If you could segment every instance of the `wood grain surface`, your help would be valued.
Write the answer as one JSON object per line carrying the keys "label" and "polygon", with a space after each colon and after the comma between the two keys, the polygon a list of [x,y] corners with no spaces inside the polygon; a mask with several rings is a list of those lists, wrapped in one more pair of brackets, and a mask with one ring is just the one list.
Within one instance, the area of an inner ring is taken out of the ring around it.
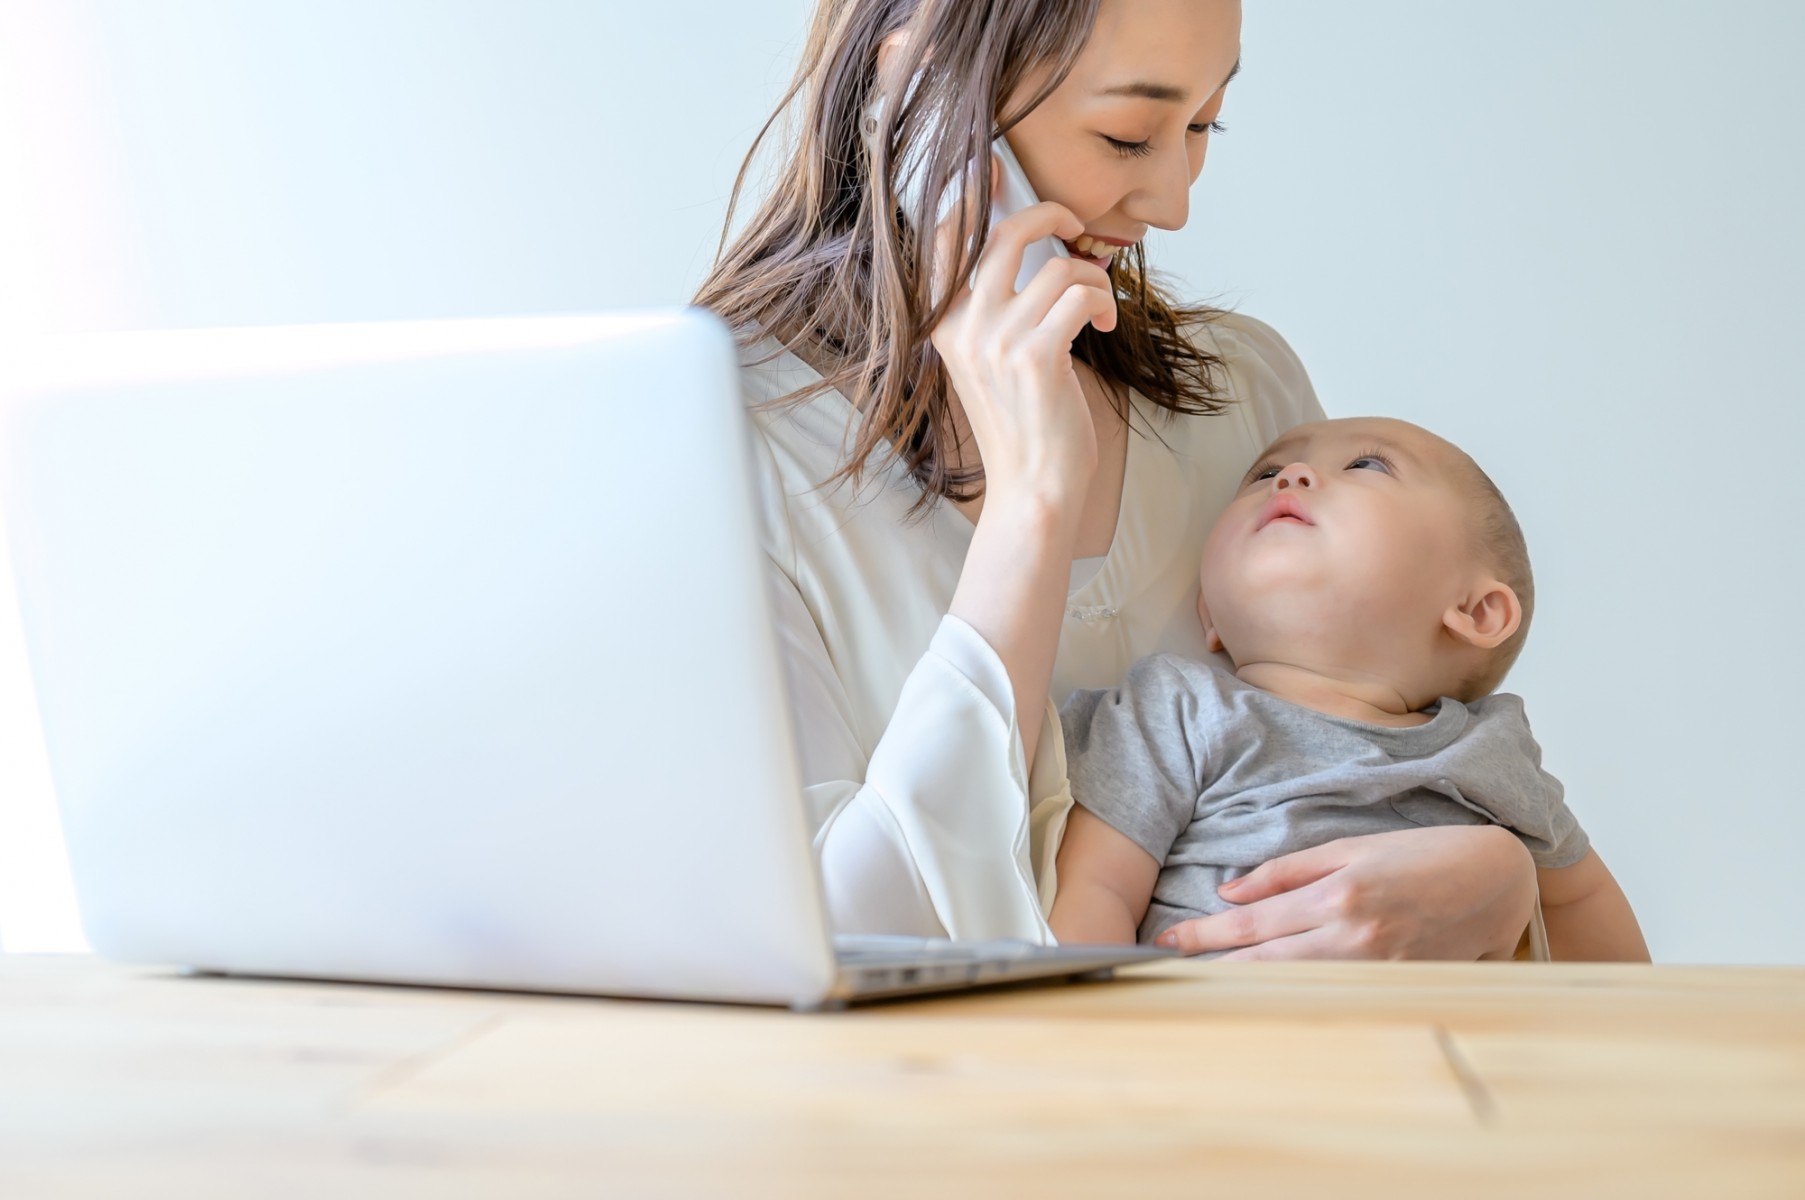
{"label": "wood grain surface", "polygon": [[69,957],[0,957],[0,1197],[701,1196],[931,1196],[1292,1195],[1805,1197],[1805,969],[1638,966],[1162,963],[1125,971],[1115,982],[986,992],[813,1015],[717,1006],[204,977]]}

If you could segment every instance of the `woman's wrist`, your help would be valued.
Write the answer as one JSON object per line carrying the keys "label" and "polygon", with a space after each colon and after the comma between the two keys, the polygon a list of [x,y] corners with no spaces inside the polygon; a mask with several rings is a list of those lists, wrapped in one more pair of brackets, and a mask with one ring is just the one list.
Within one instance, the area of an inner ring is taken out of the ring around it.
{"label": "woman's wrist", "polygon": [[981,532],[988,523],[993,534],[1006,534],[1010,542],[1031,553],[1039,548],[1056,557],[1063,555],[1069,561],[1081,515],[1084,493],[1082,489],[1048,487],[996,489],[988,490],[976,525]]}
{"label": "woman's wrist", "polygon": [[[953,603],[953,612],[968,608],[984,613],[984,618],[969,622],[980,628],[993,624],[1041,626],[1045,616],[1061,611],[1078,525],[1078,511],[1047,498],[1020,495],[988,498],[975,527]],[[1048,643],[1057,641],[1056,615]]]}

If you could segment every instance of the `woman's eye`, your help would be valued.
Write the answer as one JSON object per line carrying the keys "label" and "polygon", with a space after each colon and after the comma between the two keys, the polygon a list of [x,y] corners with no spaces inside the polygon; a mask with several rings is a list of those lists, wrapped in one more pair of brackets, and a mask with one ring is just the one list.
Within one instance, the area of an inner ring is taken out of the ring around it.
{"label": "woman's eye", "polygon": [[1143,157],[1153,152],[1149,140],[1133,141],[1126,141],[1106,135],[1102,135],[1107,143],[1120,155],[1124,157]]}
{"label": "woman's eye", "polygon": [[[1136,141],[1120,139],[1106,135],[1101,135],[1111,148],[1123,157],[1145,157],[1153,152],[1149,138]],[[1220,134],[1226,132],[1226,125],[1219,121],[1212,121],[1207,123],[1187,125],[1187,130],[1191,135]]]}

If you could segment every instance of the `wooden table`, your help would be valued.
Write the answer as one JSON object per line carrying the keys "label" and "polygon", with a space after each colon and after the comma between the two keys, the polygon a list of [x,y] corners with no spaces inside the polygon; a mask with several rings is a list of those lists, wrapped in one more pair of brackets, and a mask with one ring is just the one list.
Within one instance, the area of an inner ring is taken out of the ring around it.
{"label": "wooden table", "polygon": [[723,1007],[191,977],[76,958],[0,957],[0,1197],[229,1197],[750,1195],[795,1196],[1297,1195],[1805,1197],[1805,970],[1610,966],[1164,963],[1135,969],[1112,983],[982,993],[817,1015]]}

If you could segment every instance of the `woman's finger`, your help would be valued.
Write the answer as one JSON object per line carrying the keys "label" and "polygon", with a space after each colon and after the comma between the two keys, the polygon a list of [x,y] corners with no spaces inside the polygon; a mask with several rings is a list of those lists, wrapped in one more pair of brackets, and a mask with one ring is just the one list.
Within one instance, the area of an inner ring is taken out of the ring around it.
{"label": "woman's finger", "polygon": [[1069,209],[1052,201],[1043,201],[1010,216],[992,226],[972,283],[973,289],[980,300],[999,305],[1014,297],[1026,247],[1040,237],[1075,238],[1083,233],[1083,225]]}
{"label": "woman's finger", "polygon": [[1116,312],[1114,297],[1110,293],[1084,285],[1072,285],[1061,295],[1030,337],[1047,343],[1050,351],[1069,352],[1072,342],[1088,322],[1105,333],[1114,327]]}
{"label": "woman's finger", "polygon": [[1321,911],[1314,895],[1307,891],[1285,893],[1272,898],[1175,924],[1158,936],[1156,944],[1176,949],[1186,955],[1247,947],[1316,930],[1323,924]]}
{"label": "woman's finger", "polygon": [[1292,891],[1318,881],[1346,865],[1345,843],[1347,838],[1284,855],[1268,861],[1252,871],[1219,887],[1218,894],[1224,899],[1237,904],[1244,904]]}
{"label": "woman's finger", "polygon": [[1059,301],[1074,288],[1086,288],[1109,300],[1110,316],[1106,328],[1113,325],[1114,302],[1112,285],[1106,272],[1093,264],[1071,259],[1057,259],[1044,265],[1005,311],[1008,315],[1004,324],[1023,333],[1028,333],[1047,323],[1047,318]]}
{"label": "woman's finger", "polygon": [[1212,961],[1223,962],[1277,961],[1344,958],[1328,931],[1318,928],[1244,947],[1221,954]]}

